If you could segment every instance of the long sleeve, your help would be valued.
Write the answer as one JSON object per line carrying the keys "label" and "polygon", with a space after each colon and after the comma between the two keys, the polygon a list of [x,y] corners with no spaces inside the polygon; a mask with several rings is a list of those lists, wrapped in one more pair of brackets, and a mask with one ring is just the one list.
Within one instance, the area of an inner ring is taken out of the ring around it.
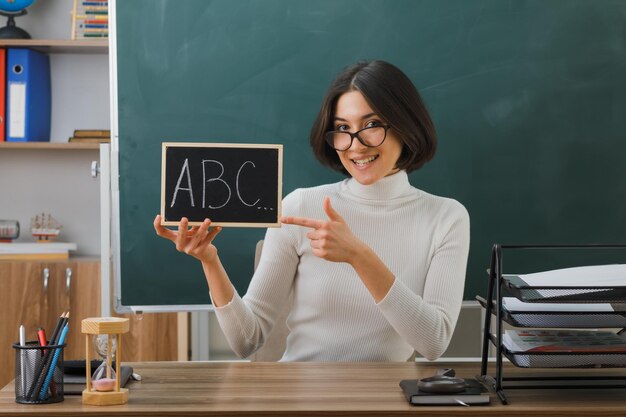
{"label": "long sleeve", "polygon": [[411,277],[397,277],[385,298],[379,302],[378,306],[394,329],[418,352],[427,359],[433,360],[439,357],[445,352],[453,333],[462,303],[470,237],[469,216],[465,208],[458,204],[447,215],[447,219],[441,226],[435,241],[435,248],[426,277],[422,297],[411,290],[403,283]]}
{"label": "long sleeve", "polygon": [[385,298],[377,304],[355,271],[349,264],[326,261],[313,255],[307,236],[308,228],[288,224],[267,231],[260,263],[245,296],[235,295],[229,304],[216,309],[217,318],[232,349],[241,357],[246,357],[262,346],[289,296],[293,292],[293,304],[287,319],[289,334],[282,361],[405,361],[415,350],[429,359],[437,358],[446,349],[455,326],[461,306],[469,244],[469,217],[464,207],[454,200],[431,195],[410,186],[406,172],[402,171],[368,186],[361,185],[350,179],[338,183],[296,190],[283,199],[283,215],[326,219],[322,204],[325,197],[330,197],[334,208],[346,221],[352,232],[373,250],[395,276],[395,281]]}
{"label": "long sleeve", "polygon": [[[272,329],[277,315],[281,312],[284,300],[288,298],[299,260],[299,256],[295,249],[295,236],[285,228],[269,228],[265,235],[262,257],[253,277],[247,292],[243,299],[236,293],[230,303],[216,309],[216,315],[223,331],[233,351],[240,357],[247,357],[261,347],[266,337]],[[291,213],[294,202],[297,198],[297,194],[291,194],[283,200],[283,213]]]}

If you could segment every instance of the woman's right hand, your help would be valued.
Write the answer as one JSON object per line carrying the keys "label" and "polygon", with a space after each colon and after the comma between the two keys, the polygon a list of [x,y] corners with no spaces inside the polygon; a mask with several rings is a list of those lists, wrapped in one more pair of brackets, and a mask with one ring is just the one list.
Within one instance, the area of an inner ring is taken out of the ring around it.
{"label": "woman's right hand", "polygon": [[210,228],[211,223],[209,219],[205,219],[203,223],[199,226],[188,227],[188,219],[183,217],[179,224],[178,231],[171,230],[161,225],[161,216],[157,215],[154,220],[153,224],[157,235],[173,242],[179,252],[183,252],[194,257],[202,262],[211,263],[217,256],[217,249],[212,243],[213,240],[222,229],[220,226]]}

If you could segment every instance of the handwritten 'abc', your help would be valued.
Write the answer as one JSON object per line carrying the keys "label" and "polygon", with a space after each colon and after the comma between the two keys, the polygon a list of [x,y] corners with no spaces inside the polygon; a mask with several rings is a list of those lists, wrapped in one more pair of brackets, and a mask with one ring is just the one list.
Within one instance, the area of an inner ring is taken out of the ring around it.
{"label": "handwritten 'abc'", "polygon": [[[231,187],[222,177],[224,173],[224,167],[222,163],[216,160],[202,160],[202,177],[203,181],[202,192],[202,208],[217,209],[221,208],[227,205],[231,199],[232,195]],[[194,198],[188,159],[186,158],[182,166],[177,182],[170,207],[175,205],[177,196],[179,191],[187,191],[189,194],[191,206],[195,207]],[[206,189],[207,183],[217,182],[223,185],[226,189],[228,193],[226,198],[221,205],[206,205]],[[244,200],[240,193],[240,178],[245,166],[251,166],[252,169],[257,167],[252,161],[245,161],[239,168],[237,172],[235,184],[235,189],[237,197],[241,203],[249,207],[253,207],[261,200],[259,199],[250,203]],[[207,170],[206,168],[207,164],[216,164],[220,169],[219,175],[215,177],[207,178],[206,174]],[[186,180],[186,186],[181,185],[184,179]]]}

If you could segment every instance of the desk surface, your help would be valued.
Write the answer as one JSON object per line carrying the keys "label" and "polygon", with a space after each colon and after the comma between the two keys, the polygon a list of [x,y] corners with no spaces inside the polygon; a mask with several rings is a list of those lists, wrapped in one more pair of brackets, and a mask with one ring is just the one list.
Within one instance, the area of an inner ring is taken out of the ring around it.
{"label": "desk surface", "polygon": [[[14,403],[14,387],[12,382],[0,391],[0,414],[66,416],[81,414],[161,416],[179,415],[194,416],[280,415],[403,416],[442,416],[454,414],[470,415],[519,416],[576,416],[585,415],[626,416],[626,389],[507,390],[510,405],[503,406],[492,393],[492,405],[468,407],[412,407],[408,405],[398,385],[399,380],[431,376],[439,368],[450,366],[456,369],[458,376],[471,377],[479,372],[479,364],[369,363],[258,363],[236,362],[148,362],[131,364],[142,377],[142,382],[131,382],[129,404],[119,406],[82,406],[81,396],[66,396],[64,402],[50,405],[23,405]],[[624,370],[608,372],[624,375]]]}

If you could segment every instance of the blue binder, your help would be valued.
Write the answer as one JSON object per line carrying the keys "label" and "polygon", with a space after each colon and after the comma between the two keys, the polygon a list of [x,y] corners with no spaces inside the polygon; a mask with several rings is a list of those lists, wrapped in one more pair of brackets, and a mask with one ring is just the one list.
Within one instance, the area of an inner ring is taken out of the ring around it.
{"label": "blue binder", "polygon": [[8,48],[7,53],[7,69],[6,76],[7,80],[6,97],[6,141],[13,142],[50,141],[51,106],[51,90],[49,57],[42,53],[28,49],[16,48]]}

